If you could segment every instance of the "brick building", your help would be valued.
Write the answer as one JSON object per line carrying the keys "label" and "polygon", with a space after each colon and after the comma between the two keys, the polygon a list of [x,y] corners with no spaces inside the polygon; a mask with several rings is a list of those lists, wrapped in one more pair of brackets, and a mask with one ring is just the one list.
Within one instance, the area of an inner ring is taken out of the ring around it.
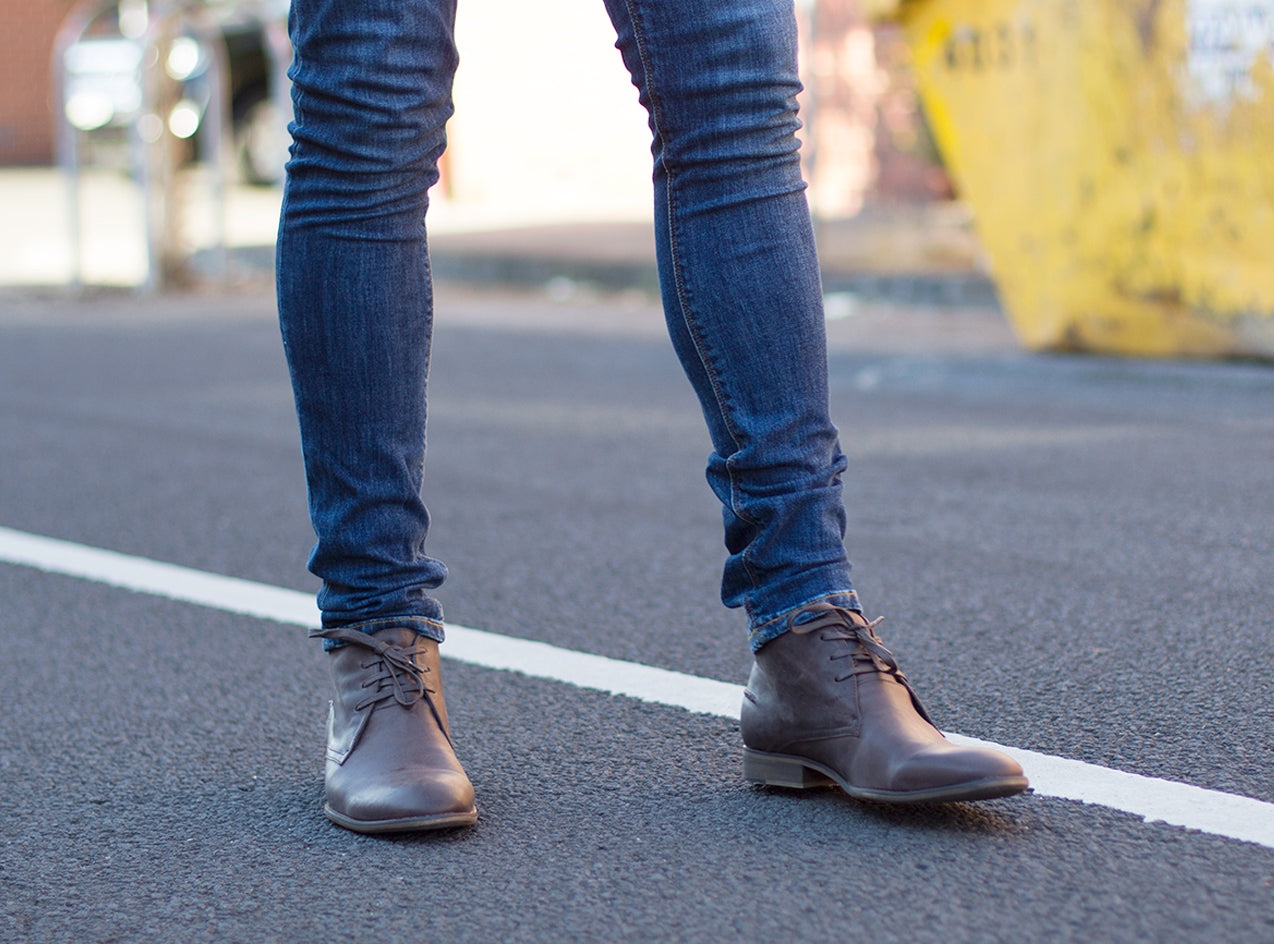
{"label": "brick building", "polygon": [[0,6],[0,164],[43,164],[51,161],[54,145],[54,129],[52,103],[51,58],[54,40],[58,27],[73,5],[73,0],[5,0]]}

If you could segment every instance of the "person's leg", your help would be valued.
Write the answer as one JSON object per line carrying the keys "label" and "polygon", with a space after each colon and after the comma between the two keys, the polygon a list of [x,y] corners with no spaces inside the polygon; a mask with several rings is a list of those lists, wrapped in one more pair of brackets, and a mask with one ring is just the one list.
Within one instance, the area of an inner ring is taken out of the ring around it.
{"label": "person's leg", "polygon": [[437,674],[436,646],[443,639],[441,606],[429,594],[445,578],[445,567],[424,552],[429,517],[421,497],[425,443],[426,385],[432,321],[431,289],[424,223],[428,187],[436,180],[456,61],[453,39],[454,0],[294,0],[289,24],[293,42],[293,137],[277,251],[280,322],[300,423],[312,522],[317,536],[309,567],[323,581],[319,603],[336,686],[328,749],[328,815],[343,825],[367,831],[449,825],[472,820],[472,791],[450,748]]}
{"label": "person's leg", "polygon": [[311,516],[317,537],[309,568],[324,581],[319,598],[324,626],[364,625],[377,620],[407,621],[422,634],[442,640],[441,609],[428,592],[442,583],[446,569],[424,553],[429,518],[420,494],[425,450],[425,391],[432,323],[432,299],[424,224],[428,188],[437,178],[436,162],[445,147],[444,125],[451,112],[451,82],[456,60],[451,34],[454,0],[295,0],[290,18],[295,57],[291,71],[295,117],[277,254],[280,320],[296,401],[305,457]]}
{"label": "person's leg", "polygon": [[796,28],[790,5],[762,0],[705,0],[671,5],[645,0],[607,0],[622,52],[649,114],[654,138],[655,223],[662,294],[672,340],[702,404],[714,448],[708,467],[709,483],[723,505],[728,556],[721,589],[725,604],[746,608],[755,649],[781,631],[783,614],[796,606],[824,598],[857,610],[843,543],[845,524],[840,478],[846,464],[829,414],[821,286],[796,137]]}
{"label": "person's leg", "polygon": [[[606,0],[625,62],[649,115],[653,139],[657,247],[663,299],[672,341],[701,402],[713,445],[708,480],[723,505],[728,556],[723,579],[723,601],[746,609],[756,663],[742,717],[749,777],[793,786],[792,769],[830,775],[850,792],[882,799],[968,798],[1023,789],[1020,767],[998,753],[962,751],[947,743],[922,714],[896,665],[862,618],[843,543],[845,520],[840,481],[846,462],[829,416],[825,335],[819,270],[798,155],[796,24],[792,0]],[[832,744],[832,752],[810,750],[810,743]]]}

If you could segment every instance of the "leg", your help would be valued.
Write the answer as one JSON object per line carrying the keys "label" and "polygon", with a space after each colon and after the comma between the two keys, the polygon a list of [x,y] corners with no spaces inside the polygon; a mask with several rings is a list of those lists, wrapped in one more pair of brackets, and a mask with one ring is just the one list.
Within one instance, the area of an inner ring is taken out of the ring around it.
{"label": "leg", "polygon": [[474,821],[473,792],[452,751],[438,676],[437,643],[443,639],[441,607],[428,593],[442,582],[446,568],[423,552],[429,519],[421,497],[425,443],[426,382],[433,317],[424,224],[428,187],[436,180],[456,63],[453,41],[454,0],[294,0],[290,22],[295,55],[292,70],[295,122],[277,253],[280,321],[300,422],[312,522],[317,536],[309,567],[323,582],[319,602],[336,691],[329,723],[327,762],[327,814],[339,824],[365,832],[435,828]]}
{"label": "leg", "polygon": [[721,588],[726,605],[746,607],[754,650],[782,631],[781,616],[793,607],[823,598],[857,609],[842,539],[846,527],[839,480],[846,464],[829,416],[821,285],[798,155],[796,31],[790,3],[755,0],[705,0],[672,6],[643,0],[607,0],[623,54],[650,117],[655,162],[656,230],[662,292],[672,340],[703,407],[713,443],[707,478],[723,505],[728,558]]}
{"label": "leg", "polygon": [[429,517],[420,495],[425,449],[425,398],[432,319],[431,289],[424,225],[428,188],[437,178],[436,162],[445,145],[444,125],[451,112],[450,88],[456,60],[451,38],[452,0],[359,0],[296,0],[292,9],[294,136],[277,251],[280,321],[293,384],[305,456],[311,516],[317,537],[309,568],[324,581],[319,600],[325,626],[367,625],[377,621],[408,621],[422,634],[441,641],[441,609],[427,593],[443,581],[446,568],[423,552]]}
{"label": "leg", "polygon": [[827,368],[820,277],[798,156],[796,28],[792,0],[696,0],[672,5],[652,0],[606,0],[623,55],[649,116],[654,139],[657,245],[663,298],[672,340],[700,400],[714,444],[707,473],[723,505],[728,559],[723,580],[723,602],[747,608],[755,661],[741,716],[748,778],[785,787],[837,783],[856,797],[897,801],[975,799],[1018,792],[1027,786],[1019,765],[997,752],[960,749],[946,741],[924,712],[892,658],[858,610],[843,543],[845,520],[839,480],[846,465],[828,409]]}

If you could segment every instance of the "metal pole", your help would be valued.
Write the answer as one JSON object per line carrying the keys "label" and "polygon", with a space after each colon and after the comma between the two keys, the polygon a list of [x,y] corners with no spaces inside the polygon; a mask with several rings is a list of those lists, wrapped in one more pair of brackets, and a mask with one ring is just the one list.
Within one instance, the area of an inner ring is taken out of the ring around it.
{"label": "metal pole", "polygon": [[142,106],[140,114],[132,129],[135,152],[139,158],[139,171],[144,211],[147,269],[146,276],[140,289],[144,294],[152,294],[158,290],[164,277],[165,249],[169,241],[167,200],[170,194],[166,123],[161,113],[161,87],[163,83],[163,53],[170,45],[171,35],[176,24],[171,0],[161,0],[150,7],[146,31],[144,35],[141,71]]}
{"label": "metal pole", "polygon": [[214,274],[223,284],[228,278],[227,218],[226,143],[230,126],[229,69],[226,52],[219,34],[200,11],[201,7],[193,7],[195,14],[189,21],[209,59],[208,73],[210,86],[209,102],[205,112],[205,124],[201,136],[201,156],[209,164],[212,175],[212,211],[214,219]]}
{"label": "metal pole", "polygon": [[83,35],[89,26],[115,0],[89,0],[76,5],[61,24],[55,37],[51,67],[56,106],[56,150],[58,166],[65,185],[66,202],[65,206],[70,255],[70,286],[76,293],[83,289],[82,219],[79,155],[79,133],[71,123],[66,111],[67,66],[66,57],[68,51]]}

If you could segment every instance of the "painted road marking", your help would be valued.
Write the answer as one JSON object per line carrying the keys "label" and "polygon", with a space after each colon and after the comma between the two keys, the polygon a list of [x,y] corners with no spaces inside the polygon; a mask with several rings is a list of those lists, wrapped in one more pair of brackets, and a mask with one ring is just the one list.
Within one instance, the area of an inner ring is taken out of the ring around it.
{"label": "painted road marking", "polygon": [[[1013,756],[1023,766],[1037,795],[1100,805],[1159,822],[1274,848],[1274,803],[1147,776],[947,733],[954,743],[991,747]],[[286,624],[310,627],[318,624],[318,614],[312,595],[0,527],[0,561]],[[445,657],[492,669],[505,670],[700,713],[737,719],[742,686],[448,624]]]}

